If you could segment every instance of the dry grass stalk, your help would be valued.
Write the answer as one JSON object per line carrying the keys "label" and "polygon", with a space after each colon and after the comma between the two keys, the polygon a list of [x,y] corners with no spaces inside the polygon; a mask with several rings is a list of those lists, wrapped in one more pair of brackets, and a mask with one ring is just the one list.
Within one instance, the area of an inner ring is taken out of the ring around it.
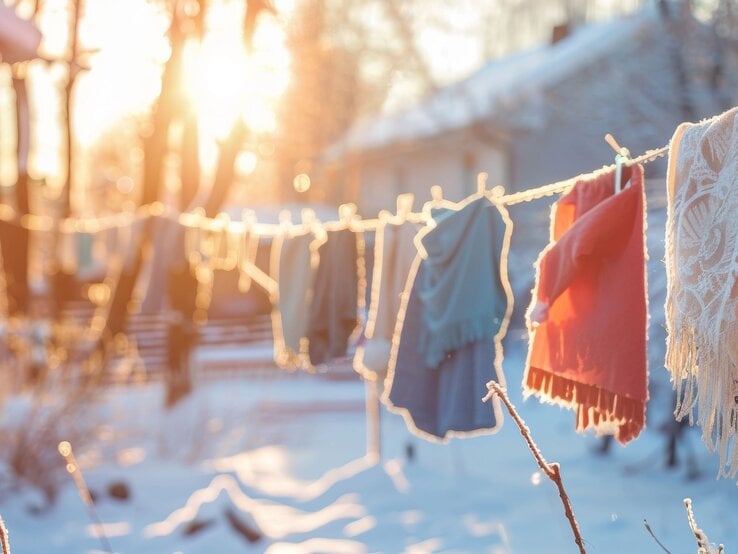
{"label": "dry grass stalk", "polygon": [[586,554],[586,552],[577,521],[573,513],[572,506],[563,484],[561,477],[559,464],[547,462],[532,438],[530,430],[520,416],[507,395],[505,389],[493,380],[486,384],[489,390],[483,401],[488,401],[495,394],[503,403],[518,427],[537,463],[546,476],[556,484],[564,508],[565,514],[570,524],[574,536],[574,540],[581,554]]}
{"label": "dry grass stalk", "polygon": [[644,518],[644,527],[645,527],[647,531],[655,541],[662,549],[662,550],[668,554],[672,554],[656,536],[648,522]]}
{"label": "dry grass stalk", "polygon": [[8,532],[2,517],[0,517],[0,548],[1,546],[0,554],[11,554],[8,536]]}
{"label": "dry grass stalk", "polygon": [[692,500],[689,498],[685,498],[684,502],[687,513],[688,520],[690,528],[697,542],[698,549],[697,554],[723,554],[725,550],[723,544],[719,544],[716,549],[712,546],[710,541],[705,532],[697,525],[692,506]]}
{"label": "dry grass stalk", "polygon": [[87,509],[90,518],[97,531],[98,538],[99,538],[104,550],[112,554],[113,550],[104,531],[104,527],[97,512],[94,501],[80,469],[70,443],[67,441],[61,441],[58,446],[58,451],[64,458],[66,462],[66,469],[72,476],[81,498]]}

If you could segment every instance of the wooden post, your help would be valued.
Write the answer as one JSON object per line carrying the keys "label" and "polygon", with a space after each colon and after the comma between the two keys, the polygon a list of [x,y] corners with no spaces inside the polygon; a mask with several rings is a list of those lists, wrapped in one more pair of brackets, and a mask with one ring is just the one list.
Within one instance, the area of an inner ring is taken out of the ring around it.
{"label": "wooden post", "polygon": [[379,398],[379,382],[376,380],[366,380],[365,385],[366,413],[367,445],[367,456],[374,458],[379,462],[382,456],[381,433],[381,408]]}

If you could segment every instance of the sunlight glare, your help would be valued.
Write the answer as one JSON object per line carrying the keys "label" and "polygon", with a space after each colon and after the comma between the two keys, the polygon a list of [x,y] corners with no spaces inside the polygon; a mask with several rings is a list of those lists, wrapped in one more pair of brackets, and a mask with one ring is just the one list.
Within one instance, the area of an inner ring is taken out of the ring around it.
{"label": "sunlight glare", "polygon": [[[225,138],[239,116],[256,133],[273,132],[276,127],[278,100],[289,84],[290,54],[287,44],[285,17],[293,9],[292,0],[276,2],[279,16],[265,15],[259,19],[254,38],[254,52],[248,55],[242,38],[243,3],[226,2],[216,3],[208,10],[205,35],[200,43],[191,38],[186,47],[182,91],[196,111],[200,128],[204,167],[212,166],[213,157],[208,155],[207,144]],[[91,52],[83,61],[89,64],[90,70],[79,73],[74,88],[72,121],[80,154],[90,150],[112,130],[123,123],[145,126],[148,114],[161,91],[162,68],[172,52],[167,33],[170,22],[169,7],[145,0],[98,0],[86,4],[80,26],[80,49]],[[31,97],[42,132],[35,134],[28,168],[35,177],[51,179],[52,186],[61,186],[57,182],[63,175],[64,138],[57,125],[62,105],[58,92],[66,81],[66,68],[60,64],[50,65],[33,63],[28,66],[32,77]],[[60,0],[49,0],[39,13],[38,24],[44,36],[40,50],[45,56],[60,57],[65,55],[69,38],[65,15],[66,5]],[[2,183],[12,182],[15,177],[4,170]],[[0,98],[0,104],[9,103],[10,98]]]}
{"label": "sunlight glare", "polygon": [[301,173],[294,177],[293,183],[294,189],[298,192],[303,193],[308,191],[311,185],[311,181],[309,175]]}
{"label": "sunlight glare", "polygon": [[250,129],[256,132],[273,132],[276,126],[276,107],[278,98],[284,91],[289,81],[289,53],[286,46],[284,30],[268,17],[260,19],[253,54],[249,55],[244,45],[240,26],[233,23],[240,21],[240,5],[234,4],[214,5],[208,13],[208,31],[201,44],[190,43],[185,54],[185,77],[183,85],[186,94],[194,104],[203,133],[207,136],[222,140],[229,132],[236,118],[240,116]]}
{"label": "sunlight glare", "polygon": [[247,176],[254,172],[256,168],[258,161],[258,157],[254,152],[248,151],[242,151],[238,156],[236,162],[239,174],[243,176]]}

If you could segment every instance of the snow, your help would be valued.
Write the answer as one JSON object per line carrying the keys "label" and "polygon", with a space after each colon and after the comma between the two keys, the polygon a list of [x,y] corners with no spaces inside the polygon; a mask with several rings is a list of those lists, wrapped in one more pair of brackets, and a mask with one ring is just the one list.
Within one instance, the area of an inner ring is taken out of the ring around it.
{"label": "snow", "polygon": [[[280,377],[265,381],[234,380],[202,383],[192,397],[170,414],[159,410],[161,391],[157,385],[111,391],[105,400],[109,437],[96,441],[98,462],[84,469],[90,488],[98,493],[97,509],[115,552],[157,553],[264,552],[274,553],[433,552],[573,552],[570,535],[554,486],[541,476],[510,419],[498,435],[437,445],[410,437],[399,416],[383,414],[383,462],[376,464],[364,457],[363,384],[329,381],[306,375]],[[664,472],[658,457],[664,440],[654,428],[627,448],[616,448],[608,458],[594,455],[595,439],[574,434],[571,414],[533,401],[522,403],[516,390],[511,391],[545,456],[562,464],[563,477],[589,550],[602,553],[658,551],[641,524],[647,518],[660,540],[678,552],[689,551],[692,543],[681,499],[694,497],[698,521],[709,535],[729,545],[738,542],[732,515],[738,505],[733,482],[712,480],[715,459],[704,452],[693,433],[688,436],[706,474],[697,480],[686,480],[683,471]],[[13,552],[99,552],[95,531],[70,479],[52,510],[33,516],[27,509],[38,500],[27,490],[1,499],[0,510],[10,530]],[[252,545],[232,531],[223,514],[230,507],[266,536]],[[104,495],[106,484],[117,479],[125,480],[133,490],[131,502],[119,502]],[[511,381],[519,380],[522,349],[505,359]],[[186,536],[183,528],[194,519],[213,522],[197,535]],[[408,440],[416,447],[415,459],[410,463],[403,454]]]}
{"label": "snow", "polygon": [[[111,388],[90,406],[99,430],[76,454],[92,492],[105,533],[117,553],[157,554],[262,553],[274,554],[351,553],[571,553],[576,550],[555,486],[540,472],[509,416],[499,434],[435,444],[411,436],[400,416],[382,411],[383,456],[379,461],[365,457],[364,385],[357,379],[337,381],[325,376],[264,371],[234,377],[198,379],[193,394],[168,412],[162,408],[164,393],[161,384]],[[692,497],[698,523],[713,541],[738,545],[736,484],[731,480],[717,480],[717,457],[707,452],[696,429],[687,431],[678,451],[683,464],[671,471],[664,468],[666,438],[660,427],[670,419],[671,390],[663,367],[663,297],[665,290],[663,259],[664,206],[662,182],[649,184],[649,262],[651,393],[648,429],[626,448],[614,444],[607,456],[597,453],[599,438],[574,433],[573,413],[521,398],[520,386],[527,344],[520,320],[532,279],[531,264],[547,236],[546,202],[511,207],[511,215],[516,223],[510,268],[517,301],[516,317],[506,339],[504,367],[511,397],[529,426],[545,458],[558,463],[589,553],[660,552],[643,526],[644,518],[671,552],[696,552],[682,499]],[[100,541],[70,477],[66,475],[56,505],[40,512],[41,496],[27,486],[0,494],[0,512],[9,529],[13,553],[102,553]],[[227,511],[264,537],[253,544],[235,532],[226,515]],[[9,400],[0,419],[2,425],[22,417],[23,398]],[[105,493],[111,481],[127,482],[132,497],[125,503]],[[189,535],[195,521],[203,528]]]}
{"label": "snow", "polygon": [[[522,112],[527,125],[536,125],[536,107],[544,101],[541,93],[548,87],[560,82],[598,59],[609,57],[616,59],[620,48],[644,33],[655,32],[654,27],[659,23],[656,6],[650,6],[634,14],[602,22],[593,23],[574,30],[569,36],[553,45],[545,45],[492,61],[464,80],[435,92],[415,106],[359,123],[341,142],[326,153],[329,158],[337,156],[344,151],[378,148],[392,143],[415,140],[462,128],[495,115],[503,116],[512,104],[526,103],[527,109]],[[521,124],[520,110],[516,110],[517,124]]]}

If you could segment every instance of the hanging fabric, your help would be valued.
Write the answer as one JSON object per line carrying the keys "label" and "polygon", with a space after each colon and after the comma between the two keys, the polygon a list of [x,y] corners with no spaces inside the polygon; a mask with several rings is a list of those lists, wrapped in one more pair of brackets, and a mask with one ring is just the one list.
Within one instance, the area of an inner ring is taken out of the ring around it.
{"label": "hanging fabric", "polygon": [[271,268],[270,273],[277,285],[272,296],[273,309],[272,314],[272,326],[274,338],[274,359],[279,367],[292,370],[300,369],[313,370],[309,357],[308,338],[309,311],[315,276],[319,262],[318,250],[325,240],[324,236],[318,237],[309,229],[304,229],[299,233],[283,233],[275,238],[272,247],[270,264]]}
{"label": "hanging fabric", "polygon": [[56,254],[60,268],[66,273],[76,277],[79,271],[78,264],[78,250],[77,246],[78,234],[73,228],[66,228],[62,227],[57,239],[57,250]]}
{"label": "hanging fabric", "polygon": [[608,169],[580,178],[571,190],[552,206],[551,241],[537,261],[537,279],[532,303],[527,315],[531,331],[530,344],[523,385],[525,395],[535,394],[542,400],[569,408],[576,412],[576,430],[581,431],[591,428],[602,434],[613,434],[622,445],[638,436],[645,424],[645,409],[647,397],[647,307],[645,265],[645,199],[642,167],[638,165],[622,170],[624,180],[631,179],[630,187],[614,194],[614,170]]}
{"label": "hanging fabric", "polygon": [[354,360],[354,367],[364,378],[372,380],[384,379],[390,356],[391,342],[400,308],[401,296],[417,252],[413,239],[421,228],[418,224],[408,221],[397,223],[388,220],[378,228],[375,235],[374,264],[369,309],[363,343],[358,346]]}
{"label": "hanging fabric", "polygon": [[13,6],[7,6],[4,2],[0,2],[0,58],[3,62],[11,64],[18,62],[35,58],[42,39],[41,33],[33,22],[21,18],[16,14]]}
{"label": "hanging fabric", "polygon": [[363,311],[364,283],[363,234],[354,232],[347,224],[344,228],[328,230],[325,242],[319,247],[319,263],[315,279],[314,293],[310,307],[308,327],[309,357],[313,366],[346,357],[352,337],[356,334],[360,322],[359,313]]}
{"label": "hanging fabric", "polygon": [[0,254],[2,258],[2,269],[7,301],[6,309],[8,317],[25,316],[29,308],[30,298],[30,293],[28,285],[28,252],[23,246],[28,243],[30,231],[13,222],[0,221]]}
{"label": "hanging fabric", "polygon": [[684,123],[678,127],[672,139],[667,180],[668,212],[666,239],[666,256],[668,283],[666,305],[667,348],[665,365],[671,373],[679,397],[675,413],[678,420],[688,415],[692,424],[693,408],[697,407],[697,419],[703,431],[703,439],[711,450],[717,449],[720,456],[720,475],[735,476],[738,471],[738,446],[735,442],[738,429],[738,189],[736,182],[738,171],[738,109],[733,109],[717,117],[698,124]]}
{"label": "hanging fabric", "polygon": [[185,228],[176,220],[164,217],[155,217],[152,227],[151,238],[152,255],[145,273],[146,292],[141,305],[141,312],[151,314],[160,313],[169,307],[167,292],[170,286],[170,275],[173,265],[181,259],[184,260],[184,236],[186,232]]}
{"label": "hanging fabric", "polygon": [[402,414],[411,430],[422,437],[434,440],[494,432],[503,422],[499,403],[495,400],[491,407],[481,402],[487,391],[486,383],[492,379],[504,385],[501,342],[506,331],[513,301],[507,274],[507,258],[512,224],[504,207],[480,195],[476,195],[456,210],[443,210],[434,214],[438,219],[419,239],[423,254],[416,256],[408,278],[397,323],[383,399],[390,409]]}

